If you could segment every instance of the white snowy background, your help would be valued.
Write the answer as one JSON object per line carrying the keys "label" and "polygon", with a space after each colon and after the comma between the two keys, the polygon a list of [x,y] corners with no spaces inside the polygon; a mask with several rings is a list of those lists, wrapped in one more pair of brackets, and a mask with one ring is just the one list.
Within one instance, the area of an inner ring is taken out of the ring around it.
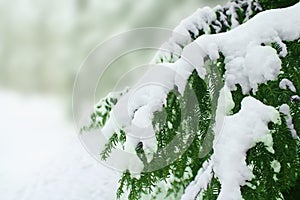
{"label": "white snowy background", "polygon": [[184,18],[203,5],[214,5],[221,2],[216,0],[207,2],[197,0],[179,1],[169,0],[165,1],[155,0],[149,0],[138,2],[129,0],[115,1],[53,0],[40,1],[36,0],[0,0],[0,200],[91,200],[95,199],[106,200],[114,199],[118,178],[117,173],[100,164],[90,156],[80,143],[72,120],[71,103],[71,92],[75,75],[81,63],[91,49],[109,36],[134,27],[155,26],[173,28]]}
{"label": "white snowy background", "polygon": [[115,172],[101,165],[88,154],[81,144],[71,123],[67,119],[65,110],[61,102],[55,98],[47,98],[39,96],[32,96],[17,94],[13,92],[1,92],[0,97],[0,108],[1,112],[0,119],[1,123],[0,132],[0,199],[6,200],[21,199],[39,200],[82,199],[113,199],[118,179]]}

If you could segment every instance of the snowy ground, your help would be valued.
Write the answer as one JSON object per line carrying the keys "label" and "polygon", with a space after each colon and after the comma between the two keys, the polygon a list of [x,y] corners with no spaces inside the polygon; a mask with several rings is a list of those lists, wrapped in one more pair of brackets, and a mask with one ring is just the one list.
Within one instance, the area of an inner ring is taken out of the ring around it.
{"label": "snowy ground", "polygon": [[118,178],[116,172],[109,169],[98,163],[85,151],[78,138],[72,123],[67,120],[65,109],[60,101],[56,99],[36,96],[26,96],[10,92],[1,92],[0,94],[0,199],[3,200],[92,200],[108,200],[113,199],[117,185]]}

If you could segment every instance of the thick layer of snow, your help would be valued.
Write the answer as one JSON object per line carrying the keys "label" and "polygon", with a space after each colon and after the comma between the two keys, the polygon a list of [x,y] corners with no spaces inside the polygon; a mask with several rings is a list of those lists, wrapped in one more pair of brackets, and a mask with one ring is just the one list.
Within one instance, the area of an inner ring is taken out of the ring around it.
{"label": "thick layer of snow", "polygon": [[[121,128],[127,132],[127,148],[131,145],[133,150],[138,142],[144,139],[140,131],[134,131],[134,126],[141,128],[147,127],[147,136],[155,135],[151,126],[152,114],[155,110],[160,110],[165,102],[167,94],[175,86],[179,87],[179,92],[183,93],[188,76],[196,69],[200,77],[204,78],[206,74],[204,63],[206,59],[217,60],[221,52],[225,57],[225,85],[219,97],[215,126],[214,153],[209,164],[221,184],[221,191],[218,200],[237,199],[242,199],[240,187],[253,178],[251,167],[246,165],[246,152],[258,142],[263,142],[269,152],[274,153],[272,137],[269,133],[268,122],[279,122],[279,113],[274,107],[267,106],[252,97],[245,97],[242,102],[241,110],[233,115],[228,115],[230,110],[234,106],[231,96],[231,91],[236,89],[237,84],[241,85],[244,95],[251,91],[256,92],[258,85],[277,78],[281,68],[281,61],[279,56],[286,56],[286,49],[283,41],[292,41],[300,38],[300,2],[292,7],[262,12],[247,22],[228,32],[211,35],[203,35],[183,48],[182,57],[174,63],[155,66],[141,78],[140,82],[124,95],[112,110],[112,116],[101,130],[108,136],[112,135],[113,131]],[[188,188],[183,198],[189,198],[198,194],[209,182],[211,170],[209,167],[200,172]],[[280,110],[286,114],[288,125],[295,137],[286,107],[282,106]],[[276,42],[283,50],[278,54],[269,44]],[[149,147],[153,148],[156,144],[156,140],[151,140],[143,147],[146,152]],[[285,81],[282,85],[286,85],[293,90],[290,84]]]}
{"label": "thick layer of snow", "polygon": [[237,84],[241,85],[244,93],[248,93],[251,89],[255,92],[257,89],[259,83],[263,83],[269,80],[272,80],[276,78],[280,71],[281,65],[281,61],[278,56],[275,49],[268,46],[253,45],[248,45],[248,50],[246,53],[245,57],[239,56],[230,60],[226,65],[226,73],[225,73],[227,85],[233,90]]}
{"label": "thick layer of snow", "polygon": [[[193,42],[186,46],[189,41],[183,41],[185,48],[180,53],[180,45],[174,41],[177,45],[175,53],[181,54],[181,58],[172,64],[153,66],[128,93],[123,96],[111,112],[111,117],[105,125],[102,130],[108,138],[115,132],[122,128],[127,133],[126,150],[132,153],[140,140],[145,144],[143,148],[147,152],[155,151],[157,142],[154,138],[154,132],[151,123],[154,111],[160,110],[165,102],[167,94],[174,86],[178,87],[179,93],[183,93],[188,77],[195,68],[200,77],[204,78],[206,74],[204,64],[206,59],[218,60],[220,51],[225,57],[225,86],[220,92],[218,103],[216,119],[214,130],[215,136],[213,148],[214,152],[209,162],[205,163],[193,182],[187,187],[182,199],[193,199],[207,187],[214,173],[222,185],[218,200],[237,199],[243,199],[240,188],[253,178],[252,167],[246,165],[246,154],[249,149],[259,142],[263,142],[269,152],[274,153],[273,140],[268,128],[268,122],[279,123],[279,113],[274,107],[267,106],[252,97],[245,97],[242,102],[241,109],[238,113],[230,116],[230,111],[234,105],[230,92],[235,89],[237,84],[241,86],[244,94],[257,90],[259,84],[276,79],[280,72],[281,66],[281,61],[279,57],[287,55],[287,50],[283,41],[291,41],[300,38],[300,2],[294,6],[289,8],[267,11],[257,15],[246,23],[228,32],[214,35],[203,35]],[[292,133],[293,137],[297,138],[287,105],[282,105],[279,111],[285,114],[287,123]],[[280,82],[280,87],[295,92],[295,88],[292,83],[285,79]],[[190,20],[186,27],[179,30],[184,31],[190,30],[196,34],[198,28],[193,28],[194,22]],[[277,54],[276,50],[267,45],[275,42],[280,45],[282,51]],[[215,19],[212,10],[206,9],[203,13],[211,20]],[[280,169],[280,164],[275,161],[270,164],[277,173]],[[232,8],[227,11],[232,13]],[[128,167],[131,172],[136,172]],[[148,161],[152,159],[150,154]],[[238,24],[233,22],[233,26]]]}
{"label": "thick layer of snow", "polygon": [[[155,66],[141,78],[140,82],[135,86],[125,95],[120,100],[112,110],[112,116],[104,126],[102,130],[107,136],[111,136],[115,129],[123,128],[128,134],[126,136],[134,138],[132,145],[135,147],[142,137],[140,131],[133,131],[132,126],[145,123],[149,124],[152,116],[151,112],[161,109],[165,101],[168,92],[176,85],[179,87],[179,91],[183,92],[188,76],[195,68],[202,79],[205,75],[204,60],[208,58],[213,59],[217,59],[221,51],[225,57],[226,68],[225,79],[225,84],[230,90],[234,90],[237,84],[241,85],[244,93],[248,93],[251,90],[256,91],[258,84],[276,79],[280,71],[281,65],[281,61],[275,50],[268,46],[263,46],[260,44],[268,44],[285,40],[294,40],[300,37],[300,2],[292,7],[274,10],[269,10],[258,14],[247,22],[228,32],[211,35],[203,35],[184,48],[182,54],[182,58],[173,63]],[[147,145],[154,146],[155,144]]]}
{"label": "thick layer of snow", "polygon": [[[197,9],[197,11],[187,18],[182,20],[180,24],[175,28],[172,36],[169,41],[162,45],[161,49],[154,58],[154,62],[158,62],[162,59],[166,59],[168,62],[171,58],[171,53],[173,57],[172,60],[175,61],[180,58],[182,51],[183,47],[184,47],[193,41],[189,32],[193,33],[195,36],[199,36],[199,30],[208,35],[211,31],[210,26],[214,29],[217,34],[221,31],[222,23],[228,27],[234,28],[239,25],[238,19],[238,15],[235,11],[242,8],[247,8],[245,12],[245,21],[249,20],[250,16],[253,14],[253,10],[257,11],[261,11],[262,9],[258,2],[255,0],[242,0],[244,1],[233,2],[229,2],[224,6],[219,5],[213,8],[206,7]],[[231,27],[228,23],[228,19],[232,21]],[[217,19],[217,12],[220,16],[220,19]],[[227,9],[226,15],[222,13]]]}
{"label": "thick layer of snow", "polygon": [[60,100],[45,97],[20,95],[12,92],[1,92],[0,95],[0,164],[0,200],[7,200],[88,200],[104,200],[115,199],[116,188],[118,185],[118,175],[113,171],[105,167],[92,158],[83,147],[71,122],[67,120],[65,108]]}
{"label": "thick layer of snow", "polygon": [[[263,12],[258,14],[247,22],[234,29],[231,31],[214,35],[205,35],[199,38],[195,41],[205,52],[208,56],[210,54],[209,50],[211,45],[214,44],[217,46],[216,51],[222,52],[226,58],[226,83],[230,88],[234,89],[236,84],[241,84],[244,93],[248,93],[250,89],[256,90],[257,84],[266,82],[266,81],[275,79],[279,75],[281,61],[276,53],[276,51],[267,46],[261,46],[262,43],[267,44],[284,40],[294,40],[300,37],[300,5],[299,3],[291,7],[283,9],[271,10]],[[201,68],[201,62],[196,66]],[[185,48],[194,48],[192,45]],[[263,61],[262,57],[265,58]]]}
{"label": "thick layer of snow", "polygon": [[279,122],[279,114],[277,110],[271,106],[267,106],[252,97],[245,97],[242,101],[241,106],[241,110],[236,114],[229,116],[225,116],[222,130],[214,141],[214,153],[212,157],[213,169],[221,184],[221,190],[217,200],[242,199],[240,188],[240,186],[245,185],[247,181],[251,180],[253,176],[251,169],[246,165],[246,152],[258,142],[263,142],[267,148],[272,153],[274,153],[272,136],[269,132],[268,126],[268,122],[272,122],[276,123]]}
{"label": "thick layer of snow", "polygon": [[[271,122],[277,123],[281,121],[277,110],[271,106],[267,106],[252,97],[246,97],[242,100],[241,109],[237,114],[225,116],[227,111],[226,109],[219,109],[219,115],[221,114],[221,110],[223,110],[224,119],[222,128],[219,133],[215,136],[214,145],[214,152],[212,156],[212,160],[204,164],[202,169],[200,169],[194,181],[190,183],[182,197],[183,200],[195,199],[199,193],[204,190],[210,182],[212,177],[213,171],[221,184],[221,190],[217,200],[242,199],[240,187],[244,185],[253,178],[252,169],[246,163],[246,152],[258,142],[263,142],[268,150],[272,153],[274,153],[272,137],[268,128],[268,123]],[[224,99],[221,95],[219,99]],[[228,102],[231,98],[227,98]],[[278,170],[277,166],[274,170]]]}

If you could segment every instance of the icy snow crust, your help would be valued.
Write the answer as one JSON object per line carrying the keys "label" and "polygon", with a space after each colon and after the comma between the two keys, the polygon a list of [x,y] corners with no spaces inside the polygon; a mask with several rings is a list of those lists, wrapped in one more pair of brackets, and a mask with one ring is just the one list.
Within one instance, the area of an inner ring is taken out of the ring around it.
{"label": "icy snow crust", "polygon": [[[122,128],[127,134],[126,146],[134,148],[141,139],[145,144],[144,149],[150,148],[155,151],[156,141],[151,123],[154,111],[160,110],[165,102],[167,94],[176,85],[182,94],[188,78],[195,68],[200,77],[204,78],[206,74],[204,66],[205,59],[217,60],[220,52],[225,56],[226,71],[225,76],[225,88],[227,92],[226,96],[230,96],[232,90],[236,90],[236,85],[241,85],[244,94],[256,91],[259,84],[276,79],[280,72],[281,66],[281,61],[279,57],[286,54],[285,49],[279,54],[267,44],[276,43],[283,46],[283,41],[292,41],[298,39],[300,35],[300,2],[292,7],[266,11],[258,14],[247,22],[228,32],[211,35],[203,35],[185,47],[180,58],[174,63],[156,65],[142,77],[139,83],[123,96],[112,110],[110,117],[102,130],[108,138],[116,131]],[[267,126],[268,121],[278,122],[279,114],[273,107],[267,106],[252,97],[245,97],[242,102],[242,109],[236,114],[228,117],[225,111],[217,113],[225,116],[223,127],[216,135],[214,143],[214,153],[210,162],[203,173],[198,174],[195,181],[188,187],[183,199],[192,199],[190,195],[198,193],[201,189],[205,189],[212,175],[205,170],[213,170],[220,181],[222,186],[218,200],[237,199],[242,199],[240,187],[253,177],[252,173],[245,163],[246,152],[258,142],[264,142],[270,152],[274,152],[272,145],[272,139]],[[148,127],[150,131],[141,136],[139,131],[134,131],[136,127],[141,128]],[[287,108],[282,108],[280,112],[285,112]],[[286,83],[290,90],[291,85]],[[287,120],[290,117],[287,112]],[[142,169],[142,165],[136,168]]]}

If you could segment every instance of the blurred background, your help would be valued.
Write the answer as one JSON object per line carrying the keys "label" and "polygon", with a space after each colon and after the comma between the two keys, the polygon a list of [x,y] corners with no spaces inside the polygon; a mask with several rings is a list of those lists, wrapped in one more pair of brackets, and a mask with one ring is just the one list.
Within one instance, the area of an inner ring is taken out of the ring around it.
{"label": "blurred background", "polygon": [[80,143],[72,119],[72,89],[76,74],[87,55],[100,43],[112,36],[121,32],[140,27],[160,27],[173,29],[184,18],[192,14],[197,8],[205,6],[214,6],[218,4],[224,4],[225,0],[144,0],[140,1],[128,0],[112,0],[108,1],[97,0],[0,0],[0,200],[23,200],[95,199],[113,199],[118,180],[118,174],[97,163],[84,149]]}

